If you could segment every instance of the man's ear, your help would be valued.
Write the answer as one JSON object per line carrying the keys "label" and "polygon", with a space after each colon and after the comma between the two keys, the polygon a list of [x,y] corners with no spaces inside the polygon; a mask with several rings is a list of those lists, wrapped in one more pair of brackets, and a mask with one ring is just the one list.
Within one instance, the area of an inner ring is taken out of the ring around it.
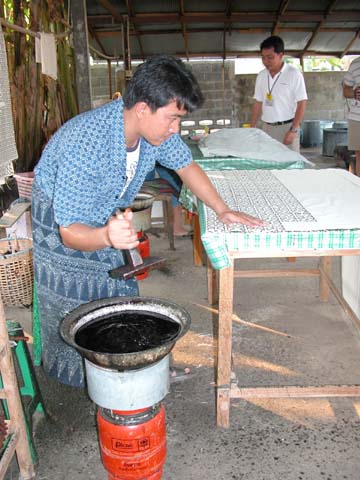
{"label": "man's ear", "polygon": [[138,118],[141,118],[148,113],[149,109],[148,105],[144,102],[137,102],[135,106],[135,111]]}

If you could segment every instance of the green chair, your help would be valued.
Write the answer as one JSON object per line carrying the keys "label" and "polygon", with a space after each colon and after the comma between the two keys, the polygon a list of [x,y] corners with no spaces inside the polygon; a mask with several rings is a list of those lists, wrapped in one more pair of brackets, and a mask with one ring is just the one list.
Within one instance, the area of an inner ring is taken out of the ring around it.
{"label": "green chair", "polygon": [[[27,432],[29,445],[33,462],[37,463],[37,455],[33,439],[33,413],[38,412],[45,415],[45,410],[39,386],[36,377],[33,365],[25,338],[23,329],[18,322],[7,321],[7,327],[11,344],[12,350],[14,354],[15,369],[17,373],[20,393],[22,401],[26,428]],[[5,399],[1,400],[3,406],[4,414],[6,419],[10,418],[7,404]],[[1,376],[0,377],[0,389],[3,386]],[[25,397],[30,397],[30,400],[25,401]]]}

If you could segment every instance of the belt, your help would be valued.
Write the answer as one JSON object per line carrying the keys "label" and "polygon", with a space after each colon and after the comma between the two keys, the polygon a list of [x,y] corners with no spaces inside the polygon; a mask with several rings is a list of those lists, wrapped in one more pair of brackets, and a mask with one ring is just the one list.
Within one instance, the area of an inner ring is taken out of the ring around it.
{"label": "belt", "polygon": [[293,118],[285,121],[273,122],[274,123],[264,122],[269,125],[276,126],[287,124],[292,122],[293,120]]}

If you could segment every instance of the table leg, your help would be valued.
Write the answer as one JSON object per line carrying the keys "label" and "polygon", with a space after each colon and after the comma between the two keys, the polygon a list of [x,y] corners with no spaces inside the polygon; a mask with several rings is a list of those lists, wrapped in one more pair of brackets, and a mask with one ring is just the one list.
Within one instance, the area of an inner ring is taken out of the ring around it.
{"label": "table leg", "polygon": [[[330,290],[330,286],[326,278],[326,275],[331,279],[331,273],[332,257],[320,257],[320,300],[324,301],[328,301],[329,297]],[[325,276],[324,273],[326,274]]]}
{"label": "table leg", "polygon": [[217,425],[223,427],[229,427],[230,403],[230,390],[231,370],[232,348],[232,324],[233,302],[234,266],[233,259],[230,267],[220,270],[219,275],[219,314],[218,337],[217,379]]}
{"label": "table leg", "polygon": [[208,304],[213,305],[217,304],[218,300],[218,292],[217,279],[218,281],[217,270],[213,269],[210,261],[208,257],[207,260],[207,273],[208,295]]}
{"label": "table leg", "polygon": [[200,229],[199,217],[198,215],[194,215],[193,226],[194,231],[193,234],[193,251],[194,265],[197,266],[202,266],[203,264],[203,248],[201,240]]}

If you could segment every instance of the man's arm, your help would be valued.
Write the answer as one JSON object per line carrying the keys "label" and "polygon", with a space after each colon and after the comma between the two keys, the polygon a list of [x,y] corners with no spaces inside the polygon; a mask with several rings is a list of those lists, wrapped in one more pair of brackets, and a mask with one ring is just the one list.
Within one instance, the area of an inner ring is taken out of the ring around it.
{"label": "man's arm", "polygon": [[254,128],[256,128],[257,122],[260,117],[262,109],[262,102],[256,101],[255,99],[255,101],[252,108],[251,127]]}
{"label": "man's arm", "polygon": [[343,94],[345,98],[354,99],[360,100],[360,86],[358,86],[355,88],[351,86],[343,84]]}
{"label": "man's arm", "polygon": [[181,169],[177,170],[177,172],[183,182],[198,198],[215,211],[219,218],[219,220],[226,224],[237,223],[242,223],[251,226],[264,225],[263,221],[244,213],[230,210],[219,195],[206,174],[194,161],[191,164]]}
{"label": "man's arm", "polygon": [[[299,129],[300,125],[305,113],[306,106],[307,100],[302,100],[297,102],[297,106],[294,118],[291,124],[290,128]],[[283,142],[286,146],[292,143],[294,139],[296,133],[289,130],[285,135]]]}
{"label": "man's arm", "polygon": [[136,247],[138,244],[137,236],[132,224],[132,214],[131,210],[127,210],[122,214],[113,216],[104,227],[93,227],[79,223],[72,224],[66,227],[60,226],[59,229],[60,235],[65,246],[73,249],[85,251],[93,251],[108,247],[112,247],[118,249],[130,249]]}

